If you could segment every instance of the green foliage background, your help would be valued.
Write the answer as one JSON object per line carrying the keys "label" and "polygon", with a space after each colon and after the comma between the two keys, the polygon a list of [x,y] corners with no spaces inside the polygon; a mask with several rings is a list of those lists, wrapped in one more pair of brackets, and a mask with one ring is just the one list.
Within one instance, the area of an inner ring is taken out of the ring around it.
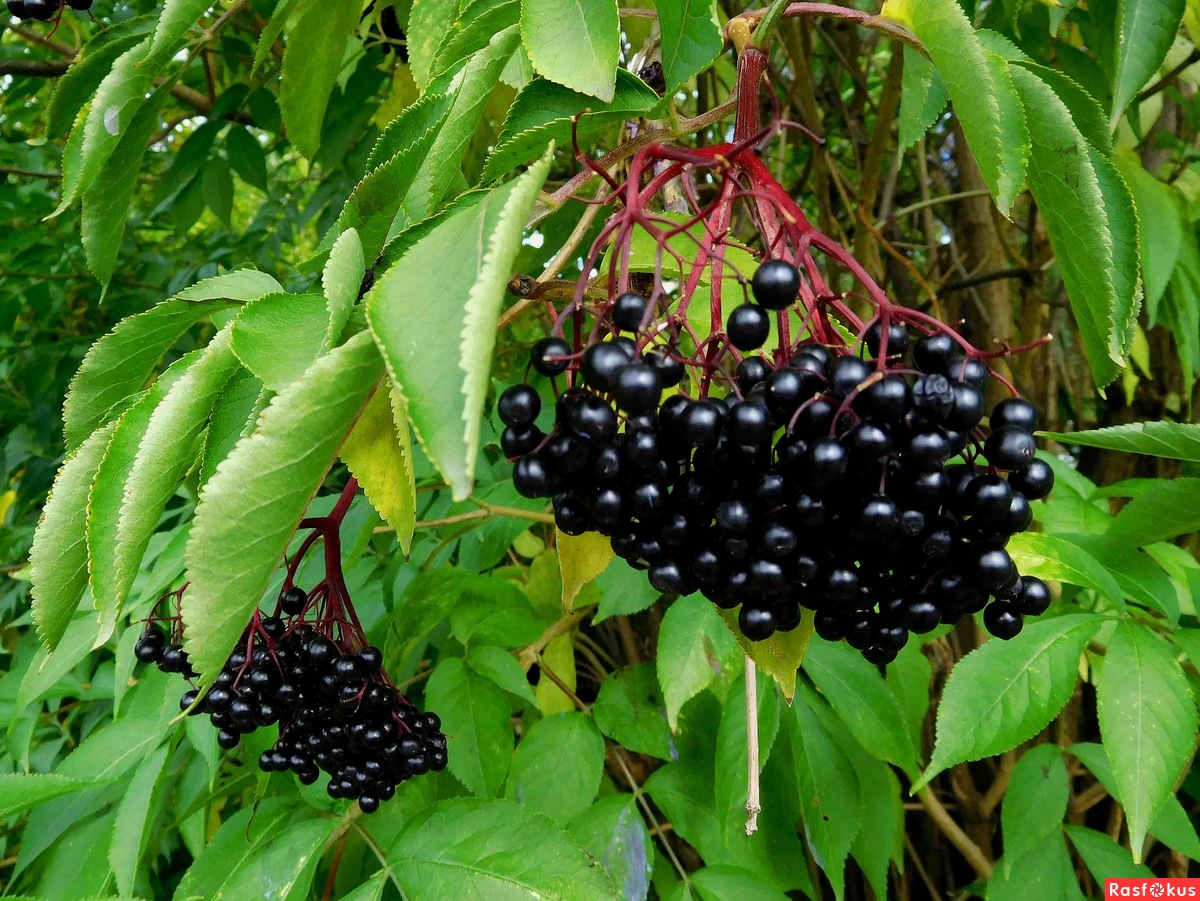
{"label": "green foliage background", "polygon": [[[515,494],[498,446],[492,399],[522,374],[528,346],[546,327],[538,309],[518,299],[533,280],[578,277],[576,243],[595,231],[583,204],[562,201],[580,167],[569,149],[574,114],[583,152],[619,164],[635,129],[686,143],[724,140],[735,59],[720,29],[742,6],[661,0],[640,10],[602,0],[222,0],[96,0],[95,20],[66,13],[58,29],[8,22],[0,33],[0,712],[0,876],[9,895],[45,898],[551,898],[1100,897],[1105,876],[1199,875],[1197,736],[1200,426],[1191,424],[1200,351],[1199,6],[1191,1],[895,0],[784,18],[771,45],[771,86],[780,115],[824,136],[819,147],[789,131],[765,156],[783,184],[899,299],[1013,346],[1053,331],[1055,343],[1007,362],[1010,377],[1044,410],[1056,492],[1035,506],[1038,529],[1011,543],[1020,568],[1055,585],[1054,607],[1009,643],[989,641],[971,620],[911,642],[885,673],[819,638],[755,651],[763,810],[756,835],[744,835],[747,771],[744,651],[716,610],[699,596],[664,599],[594,545],[557,542],[546,509]],[[207,724],[175,719],[182,681],[134,663],[133,645],[154,599],[187,581],[188,650],[206,678],[220,666],[254,606],[278,586],[277,563],[302,515],[326,512],[351,471],[364,486],[344,526],[344,570],[364,625],[411,698],[440,714],[451,745],[449,772],[412,781],[372,817],[254,764],[269,735],[222,754]],[[651,59],[663,63],[666,100],[632,74]],[[400,45],[379,30],[388,5],[407,35]],[[355,303],[368,264],[376,287]]]}

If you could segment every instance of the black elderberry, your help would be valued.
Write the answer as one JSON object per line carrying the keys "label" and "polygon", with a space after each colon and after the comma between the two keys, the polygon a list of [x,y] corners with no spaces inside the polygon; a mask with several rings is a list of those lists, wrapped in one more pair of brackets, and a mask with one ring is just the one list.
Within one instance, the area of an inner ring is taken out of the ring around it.
{"label": "black elderberry", "polygon": [[512,385],[501,394],[497,403],[497,408],[500,419],[507,427],[525,427],[533,423],[541,409],[541,399],[536,389],[527,384]]}
{"label": "black elderberry", "polygon": [[649,582],[656,590],[662,593],[681,593],[685,584],[684,574],[678,563],[672,559],[663,559],[650,566],[648,573]]}
{"label": "black elderberry", "polygon": [[685,374],[685,368],[684,363],[665,348],[657,348],[646,355],[645,359],[657,372],[664,388],[673,387],[681,382]]}
{"label": "black elderberry", "polygon": [[889,434],[885,428],[870,422],[864,422],[853,429],[847,437],[847,443],[851,453],[856,459],[864,461],[878,461],[887,455],[891,447],[891,442]]}
{"label": "black elderberry", "polygon": [[954,405],[951,411],[943,418],[942,423],[946,428],[961,431],[966,431],[976,427],[982,417],[984,408],[984,401],[982,393],[974,386],[963,383],[953,383]]}
{"label": "black elderberry", "polygon": [[984,362],[974,357],[956,357],[950,360],[946,367],[945,372],[951,379],[968,384],[982,392],[986,387],[990,374],[990,370]]}
{"label": "black elderberry", "polygon": [[73,9],[77,11],[87,11],[93,6],[93,0],[67,0],[67,4]]}
{"label": "black elderberry", "polygon": [[30,17],[26,7],[26,0],[6,0],[6,6],[9,13],[18,19],[22,19]]}
{"label": "black elderberry", "polygon": [[613,394],[619,406],[628,413],[638,415],[649,413],[657,408],[663,387],[657,371],[651,366],[644,363],[629,363],[621,368],[616,374],[612,387]]}
{"label": "black elderberry", "polygon": [[745,303],[735,308],[728,318],[726,329],[730,343],[740,351],[750,351],[761,347],[767,339],[770,329],[770,321],[768,313],[761,307],[750,303]]}
{"label": "black elderberry", "polygon": [[717,526],[725,533],[737,535],[745,532],[750,528],[753,518],[751,509],[745,502],[734,499],[722,502],[717,508],[716,515]]}
{"label": "black elderberry", "polygon": [[845,398],[857,390],[861,384],[870,377],[871,370],[865,362],[855,357],[842,357],[834,361],[830,370],[829,383],[830,392],[836,397]]}
{"label": "black elderberry", "polygon": [[162,632],[152,625],[144,632],[135,645],[134,651],[136,659],[143,663],[159,663],[163,658],[165,642]]}
{"label": "black elderberry", "polygon": [[1004,640],[1008,640],[1016,636],[1021,631],[1023,624],[1023,617],[1011,603],[1003,601],[994,601],[984,609],[984,623],[986,628],[994,637]]}
{"label": "black elderberry", "polygon": [[1012,426],[1031,432],[1037,429],[1039,422],[1039,417],[1036,408],[1026,400],[1021,398],[1008,398],[998,403],[993,409],[989,418],[991,430],[995,430],[1007,426]]}
{"label": "black elderberry", "polygon": [[[903,357],[908,350],[910,338],[908,331],[901,322],[891,322],[888,328],[886,354],[888,359]],[[875,322],[869,327],[864,336],[864,340],[868,353],[873,357],[879,357],[883,342],[883,327],[882,322]]]}
{"label": "black elderberry", "polygon": [[308,596],[304,590],[295,586],[290,586],[281,593],[280,598],[281,608],[283,613],[289,616],[295,616],[301,614],[308,600]]}
{"label": "black elderberry", "polygon": [[918,470],[935,471],[944,464],[950,455],[951,445],[944,432],[935,428],[928,428],[912,434],[907,449],[901,454],[904,463]]}
{"label": "black elderberry", "polygon": [[541,339],[534,344],[531,353],[531,364],[536,371],[545,376],[555,376],[565,371],[570,363],[569,358],[572,352],[571,347],[564,339],[555,337],[547,337]]}
{"label": "black elderberry", "polygon": [[877,421],[891,423],[901,420],[909,410],[912,400],[911,393],[907,382],[902,376],[888,375],[865,388],[856,399],[855,406],[866,416]]}
{"label": "black elderberry", "polygon": [[732,407],[728,419],[728,428],[731,439],[740,444],[755,444],[768,440],[773,432],[770,414],[765,404],[748,401],[744,401]]}
{"label": "black elderberry", "polygon": [[584,352],[580,366],[580,372],[586,384],[599,391],[606,392],[612,390],[617,373],[632,361],[632,354],[628,352],[625,346],[615,341],[596,343]]}
{"label": "black elderberry", "polygon": [[908,603],[903,614],[903,624],[912,632],[923,634],[930,632],[940,623],[941,615],[936,605],[928,600],[921,598]]}
{"label": "black elderberry", "polygon": [[1027,500],[1037,500],[1046,497],[1052,489],[1054,484],[1054,476],[1052,468],[1044,460],[1034,459],[1024,466],[1012,472],[1008,480],[1011,487],[1022,494]]}
{"label": "black elderberry", "polygon": [[1023,576],[1020,580],[1020,585],[1013,600],[1015,608],[1022,614],[1032,616],[1038,616],[1042,614],[1049,608],[1051,601],[1051,595],[1048,587],[1045,582],[1035,577]]}
{"label": "black elderberry", "polygon": [[967,509],[971,515],[987,521],[999,520],[1007,515],[1011,504],[1013,493],[1008,483],[1000,476],[989,474],[981,474],[972,479],[965,490]]}
{"label": "black elderberry", "polygon": [[514,486],[519,494],[528,498],[546,497],[550,492],[551,482],[551,475],[543,460],[537,454],[528,454],[517,461],[514,468],[513,479]]}
{"label": "black elderberry", "polygon": [[828,434],[837,410],[835,403],[822,397],[818,397],[807,402],[796,412],[796,433],[809,438],[817,438]]}
{"label": "black elderberry", "polygon": [[950,335],[940,332],[923,336],[915,342],[913,359],[917,368],[926,373],[942,373],[956,353],[959,347]]}
{"label": "black elderberry", "polygon": [[703,447],[715,444],[720,436],[721,429],[727,414],[724,405],[711,399],[705,399],[690,404],[683,419],[681,433],[683,440],[688,444],[695,447]]}
{"label": "black elderberry", "polygon": [[528,453],[539,447],[545,439],[545,434],[537,426],[529,425],[524,427],[506,427],[501,436],[501,449],[506,457],[512,459]]}
{"label": "black elderberry", "polygon": [[611,315],[613,323],[617,328],[625,331],[634,332],[638,331],[641,327],[649,306],[645,298],[635,293],[625,293],[616,298]]}
{"label": "black elderberry", "polygon": [[777,559],[786,558],[793,554],[798,546],[798,537],[795,530],[782,523],[776,522],[767,525],[762,531],[760,542],[763,552],[768,558]]}
{"label": "black elderberry", "polygon": [[751,641],[762,641],[771,637],[776,631],[776,620],[774,612],[768,608],[753,606],[744,604],[739,613],[738,620],[739,628],[744,636]]}
{"label": "black elderberry", "polygon": [[976,584],[981,590],[991,593],[1010,583],[1014,579],[1016,574],[1013,562],[1006,550],[996,544],[985,544],[976,546],[972,563],[973,578]]}
{"label": "black elderberry", "polygon": [[1006,426],[992,432],[985,441],[984,451],[989,463],[1002,470],[1018,470],[1034,461],[1036,451],[1036,443],[1031,433],[1015,426]]}
{"label": "black elderberry", "polygon": [[781,310],[786,308],[797,300],[801,284],[800,274],[796,267],[784,260],[772,259],[762,263],[755,272],[751,281],[751,288],[755,301],[762,307],[772,310]]}
{"label": "black elderberry", "polygon": [[770,367],[761,357],[751,356],[743,359],[738,365],[736,372],[737,385],[743,394],[747,393],[756,385],[765,381],[771,373]]}
{"label": "black elderberry", "polygon": [[48,21],[53,19],[59,8],[57,0],[24,0],[25,17],[43,21]]}
{"label": "black elderberry", "polygon": [[894,502],[885,495],[877,495],[868,499],[855,516],[851,524],[851,533],[857,540],[865,542],[880,541],[890,537],[899,526],[899,512]]}
{"label": "black elderberry", "polygon": [[827,490],[837,484],[844,475],[849,465],[849,454],[845,447],[834,438],[823,438],[812,443],[809,448],[806,471],[810,484],[818,490]]}
{"label": "black elderberry", "polygon": [[912,388],[912,406],[920,415],[933,422],[940,422],[946,418],[954,408],[956,397],[953,384],[946,376],[937,373],[922,376],[915,381]]}

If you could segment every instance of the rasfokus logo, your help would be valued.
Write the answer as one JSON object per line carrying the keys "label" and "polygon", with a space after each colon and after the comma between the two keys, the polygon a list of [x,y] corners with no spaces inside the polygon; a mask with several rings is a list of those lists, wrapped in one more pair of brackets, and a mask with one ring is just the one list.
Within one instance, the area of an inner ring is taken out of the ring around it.
{"label": "rasfokus logo", "polygon": [[1200,878],[1163,878],[1159,879],[1123,878],[1105,879],[1105,898],[1115,899],[1126,898],[1164,899],[1187,898],[1200,898]]}

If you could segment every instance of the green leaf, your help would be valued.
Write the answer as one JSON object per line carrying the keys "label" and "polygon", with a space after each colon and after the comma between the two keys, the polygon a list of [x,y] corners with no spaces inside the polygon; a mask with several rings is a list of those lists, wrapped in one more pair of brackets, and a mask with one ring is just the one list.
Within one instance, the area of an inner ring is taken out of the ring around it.
{"label": "green leaf", "polygon": [[51,653],[43,647],[39,648],[23,674],[16,695],[17,708],[26,708],[52,690],[89,655],[95,632],[95,626],[84,618],[75,618],[68,626],[62,639]]}
{"label": "green leaf", "polygon": [[490,901],[563,898],[579,901],[614,898],[614,890],[603,870],[551,819],[524,806],[507,801],[470,799],[441,802],[410,819],[389,850],[387,859],[406,895],[418,898],[486,898]]}
{"label": "green leaf", "polygon": [[356,229],[348,227],[337,237],[323,271],[322,280],[323,292],[327,301],[328,317],[328,328],[325,344],[327,349],[333,347],[350,317],[365,275],[366,261],[362,241]]}
{"label": "green leaf", "polygon": [[1091,615],[1070,615],[1028,624],[1020,634],[1009,641],[991,640],[965,657],[952,670],[938,711],[935,747],[930,764],[914,786],[915,793],[935,776],[952,765],[1004,752],[1037,734],[1065,705],[1075,687],[1080,654],[1103,620]]}
{"label": "green leaf", "polygon": [[1053,898],[1057,901],[1084,901],[1075,876],[1074,867],[1061,832],[1057,830],[1034,851],[1012,862],[1002,859],[987,887],[987,901],[1027,901],[1031,898]]}
{"label": "green leaf", "polygon": [[200,468],[200,485],[204,484],[211,478],[220,462],[227,457],[239,440],[252,432],[258,418],[270,395],[264,390],[261,382],[250,373],[243,370],[233,376],[214,405],[204,443],[203,457]]}
{"label": "green leaf", "polygon": [[339,825],[339,821],[331,818],[322,818],[294,824],[263,842],[234,869],[230,870],[227,878],[211,898],[215,901],[239,901],[250,898],[262,898],[266,901],[286,901],[297,889],[301,897],[305,897],[322,852]]}
{"label": "green leaf", "polygon": [[457,68],[459,63],[486,47],[493,35],[519,23],[520,0],[478,0],[466,4],[458,17],[443,38],[431,67],[430,75],[434,78]]}
{"label": "green leaf", "polygon": [[787,897],[773,884],[754,872],[735,866],[722,866],[706,866],[691,874],[690,879],[691,886],[703,901],[724,901],[735,898],[739,901],[784,901]]}
{"label": "green leaf", "polygon": [[291,538],[345,438],[372,394],[382,373],[382,364],[367,334],[362,333],[320,359],[298,380],[270,402],[255,432],[236,446],[201,492],[187,549],[188,570],[191,581],[185,612],[188,628],[187,651],[203,685],[211,684],[258,603]]}
{"label": "green leaf", "polygon": [[984,48],[957,0],[888,0],[883,9],[884,14],[900,20],[922,41],[943,79],[969,144],[987,184],[1002,211],[1009,210],[1023,183],[1030,146],[1030,132],[1026,129],[1020,100],[1013,84],[1014,73],[1003,59]]}
{"label": "green leaf", "polygon": [[225,227],[231,227],[234,186],[229,167],[222,158],[214,156],[205,163],[201,176],[201,188],[205,204]]}
{"label": "green leaf", "polygon": [[559,563],[562,586],[562,606],[569,611],[574,610],[574,606],[581,590],[601,575],[615,558],[609,538],[598,533],[586,533],[580,536],[571,536],[556,530],[555,544]]}
{"label": "green leaf", "polygon": [[[252,269],[239,269],[202,280],[178,293],[172,300],[179,301],[186,300],[194,303],[202,301],[225,300],[240,302],[248,302],[267,294],[283,292],[283,288],[271,275]],[[224,309],[229,305],[222,305],[219,309]]]}
{"label": "green leaf", "polygon": [[507,781],[506,796],[566,824],[589,808],[600,786],[605,756],[604,740],[589,718],[580,712],[565,712],[545,717],[533,725],[517,747]]}
{"label": "green leaf", "polygon": [[1090,144],[1102,153],[1111,157],[1113,153],[1113,144],[1107,114],[1102,105],[1076,81],[1062,71],[1033,63],[1027,57],[1012,60],[1033,73],[1040,79],[1050,86],[1070,111],[1075,125]]}
{"label": "green leaf", "polygon": [[661,34],[661,54],[667,93],[672,95],[678,87],[703,71],[722,53],[724,44],[717,17],[716,4],[711,0],[655,0]]}
{"label": "green leaf", "polygon": [[521,0],[521,30],[523,42],[536,71],[550,80],[607,102],[614,97],[614,81],[620,54],[620,27],[616,2],[611,0]]}
{"label": "green leaf", "polygon": [[504,694],[490,679],[484,678],[465,666],[461,658],[451,658],[441,661],[427,685],[425,696],[428,707],[439,712],[448,741],[449,771],[469,790],[479,796],[496,797],[509,770],[513,746],[513,731],[510,722],[510,705]]}
{"label": "green leaf", "polygon": [[30,554],[32,606],[33,621],[47,649],[54,649],[63,637],[88,584],[86,533],[86,505],[93,478],[100,465],[116,424],[112,422],[95,432],[65,460],[56,477],[35,532]]}
{"label": "green leaf", "polygon": [[844,866],[851,845],[861,826],[860,794],[856,773],[846,753],[833,739],[814,709],[822,701],[809,689],[801,684],[790,716],[784,715],[784,730],[788,739],[781,747],[781,751],[788,754],[795,773],[798,807],[804,826],[805,835],[817,861],[839,894],[844,878]]}
{"label": "green leaf", "polygon": [[262,30],[256,48],[251,68],[251,74],[257,72],[267,58],[287,23],[292,17],[294,11],[299,4],[299,0],[271,0],[273,10],[266,25]]}
{"label": "green leaf", "polygon": [[864,660],[860,654],[842,643],[810,642],[803,666],[805,672],[837,713],[857,741],[875,758],[892,762],[914,778],[918,770],[917,752],[899,702],[876,668]]}
{"label": "green leaf", "polygon": [[600,594],[600,601],[592,621],[598,623],[613,616],[633,614],[649,608],[659,599],[660,595],[650,585],[642,572],[635,570],[622,560],[612,563],[597,579],[595,584]]}
{"label": "green leaf", "polygon": [[0,778],[0,817],[7,818],[15,814],[24,813],[36,806],[59,797],[91,787],[92,783],[61,775],[51,774],[2,774]]}
{"label": "green leaf", "polygon": [[665,760],[676,759],[678,755],[667,722],[666,713],[657,682],[653,663],[642,663],[620,669],[606,677],[592,708],[592,714],[601,732],[631,751]]}
{"label": "green leaf", "polygon": [[865,828],[860,829],[851,845],[851,854],[865,874],[877,898],[886,898],[888,877],[891,861],[902,862],[904,853],[904,812],[899,781],[891,767],[875,759],[860,748],[852,750],[843,744],[854,766],[860,792],[861,818]]}
{"label": "green leaf", "polygon": [[1112,84],[1113,104],[1111,119],[1114,128],[1128,105],[1159,69],[1177,34],[1186,8],[1186,0],[1119,0],[1120,33],[1116,42]]}
{"label": "green leaf", "polygon": [[416,519],[417,500],[411,434],[405,408],[396,391],[389,384],[376,391],[343,445],[340,456],[360,484],[373,507],[395,531],[402,551],[406,556],[411,548]]}
{"label": "green leaf", "polygon": [[544,78],[536,78],[523,87],[509,109],[494,150],[488,158],[481,179],[487,181],[501,177],[518,165],[541,156],[552,141],[561,146],[569,146],[572,134],[572,118],[578,116],[577,137],[581,140],[602,130],[605,126],[644,114],[660,104],[659,96],[637,76],[622,69],[618,71],[613,99],[607,103],[597,103],[596,99]]}
{"label": "green leaf", "polygon": [[228,308],[227,303],[184,303],[178,299],[159,304],[143,313],[124,319],[90,348],[72,381],[64,404],[63,417],[68,450],[74,450],[96,429],[120,412],[117,405],[143,387],[164,355],[192,325],[204,317]]}
{"label": "green leaf", "polygon": [[800,626],[788,632],[777,632],[766,640],[753,642],[745,638],[737,624],[737,610],[719,610],[720,616],[744,653],[752,659],[761,672],[771,677],[781,688],[785,701],[790,703],[795,691],[797,672],[803,660],[813,632],[814,614],[805,610]]}
{"label": "green leaf", "polygon": [[271,390],[279,392],[297,380],[325,350],[330,321],[326,300],[321,294],[292,294],[281,293],[266,295],[247,304],[240,311],[233,325],[232,348],[238,359]]}
{"label": "green leaf", "polygon": [[1004,842],[1004,865],[1010,869],[1013,862],[1038,849],[1043,843],[1057,832],[1066,814],[1070,793],[1067,771],[1060,748],[1051,744],[1043,744],[1033,748],[1023,754],[1014,766],[1001,809],[1001,823]]}
{"label": "green leaf", "polygon": [[493,645],[483,645],[471,648],[466,659],[467,665],[478,674],[487,678],[507,692],[525,701],[532,707],[537,707],[537,700],[526,673],[512,653]]}
{"label": "green leaf", "polygon": [[320,148],[321,128],[332,91],[340,73],[346,48],[362,11],[361,0],[334,0],[307,5],[290,31],[283,59],[279,106],[291,143],[310,160]]}
{"label": "green leaf", "polygon": [[942,114],[949,100],[949,93],[942,77],[931,61],[906,45],[903,49],[904,59],[901,99],[899,115],[899,151],[902,153],[913,147]]}
{"label": "green leaf", "polygon": [[414,0],[409,17],[406,42],[413,77],[418,87],[423,90],[427,88],[430,80],[433,61],[451,26],[457,18],[460,3],[456,0]]}
{"label": "green leaf", "polygon": [[1183,239],[1183,226],[1176,194],[1173,188],[1157,179],[1142,167],[1140,160],[1120,156],[1115,160],[1120,173],[1131,189],[1139,222],[1139,250],[1148,310],[1155,310],[1170,281],[1180,255]]}
{"label": "green leaf", "polygon": [[368,161],[368,173],[356,187],[343,208],[338,220],[338,229],[343,233],[352,229],[357,231],[362,245],[363,260],[375,260],[391,233],[404,201],[421,170],[448,119],[454,99],[438,95],[427,95],[399,115],[378,140]]}
{"label": "green leaf", "polygon": [[[1165,845],[1192,859],[1200,859],[1200,838],[1189,816],[1176,796],[1170,796],[1153,824],[1149,832]],[[1119,787],[1113,775],[1110,760],[1103,745],[1096,743],[1077,743],[1070,748],[1070,752],[1078,758],[1096,778],[1114,800],[1121,802]],[[1127,862],[1131,858],[1126,853]]]}
{"label": "green leaf", "polygon": [[247,127],[232,125],[226,136],[226,155],[232,169],[248,184],[265,192],[269,192],[267,167],[265,153],[262,146]]}
{"label": "green leaf", "polygon": [[1200,530],[1200,478],[1176,478],[1166,481],[1132,499],[1117,515],[1108,532],[1109,537],[1134,545],[1143,546]]}
{"label": "green leaf", "polygon": [[268,797],[259,805],[243,807],[223,822],[218,830],[184,874],[174,894],[175,901],[196,898],[214,898],[223,886],[259,846],[284,830],[293,816],[294,809],[290,800],[279,797]]}
{"label": "green leaf", "polygon": [[1147,867],[1132,863],[1128,851],[1120,846],[1106,834],[1080,825],[1066,824],[1063,829],[1088,869],[1099,884],[1103,885],[1107,879],[1122,878],[1152,879],[1155,875]]}
{"label": "green leaf", "polygon": [[1109,641],[1097,693],[1097,710],[1101,732],[1126,811],[1135,862],[1141,863],[1141,851],[1147,831],[1166,802],[1190,758],[1198,727],[1196,704],[1174,651],[1148,627],[1121,621]]}
{"label": "green leaf", "polygon": [[463,179],[461,164],[465,153],[483,115],[485,107],[506,64],[520,45],[519,28],[514,25],[497,33],[485,48],[472,56],[460,70],[442,75],[430,85],[429,92],[451,94],[451,108],[404,202],[404,211],[413,223],[438,211],[451,187]]}
{"label": "green leaf", "polygon": [[673,733],[676,729],[680,710],[685,702],[718,680],[731,682],[741,670],[741,655],[729,631],[711,603],[699,594],[679,598],[667,609],[660,624],[657,654],[657,675],[664,695],[668,723]]}
{"label": "green leaf", "polygon": [[120,894],[131,896],[134,892],[139,866],[146,847],[150,817],[155,809],[159,786],[168,758],[168,748],[162,747],[146,756],[130,780],[117,812],[108,857]]}
{"label": "green leaf", "polygon": [[1176,585],[1159,564],[1149,554],[1100,534],[1070,534],[1061,536],[1063,540],[1078,546],[1091,555],[1113,575],[1122,590],[1124,597],[1150,609],[1157,610],[1171,623],[1178,622],[1180,614]]}
{"label": "green leaf", "polygon": [[886,670],[886,681],[897,698],[904,712],[906,722],[915,747],[920,747],[924,722],[929,708],[932,677],[932,665],[922,651],[919,643],[911,640]]}
{"label": "green leaf", "polygon": [[72,61],[67,71],[56,80],[47,111],[47,133],[52,136],[64,134],[71,126],[80,110],[84,108],[117,58],[144,40],[147,31],[154,21],[150,17],[143,16],[109,27],[108,32],[96,34]]}
{"label": "green leaf", "polygon": [[1025,106],[1028,127],[1033,140],[1029,169],[1030,185],[1043,213],[1097,386],[1103,388],[1117,377],[1132,339],[1131,327],[1140,303],[1136,251],[1136,219],[1131,196],[1115,167],[1086,141],[1071,119],[1070,111],[1049,86],[1026,68],[1014,67],[1012,74]]}
{"label": "green leaf", "polygon": [[1108,598],[1124,610],[1125,594],[1111,573],[1091,554],[1068,539],[1043,533],[1027,532],[1013,536],[1006,547],[1021,573],[1044,579],[1057,579],[1094,590]]}
{"label": "green leaf", "polygon": [[1039,434],[1063,443],[1193,462],[1200,462],[1200,424],[1182,423],[1163,421],[1147,421],[1079,432],[1040,432]]}
{"label": "green leaf", "polygon": [[599,862],[612,881],[620,898],[644,901],[648,896],[654,861],[654,846],[648,830],[639,812],[635,799],[626,793],[602,798],[569,824],[568,828],[572,838]]}
{"label": "green leaf", "polygon": [[[385,359],[394,386],[408,404],[408,413],[426,454],[450,483],[455,501],[470,496],[480,441],[480,431],[497,323],[524,226],[538,192],[548,173],[548,161],[543,160],[517,179],[461,207],[413,245],[377,283],[367,298],[367,321]],[[438,304],[427,302],[431,293],[437,293]],[[444,265],[447,258],[455,259],[454,267]]]}
{"label": "green leaf", "polygon": [[[726,841],[732,835],[744,832],[747,815],[749,780],[746,683],[744,675],[737,678],[731,686],[717,730],[714,770],[714,809]],[[756,693],[759,753],[758,770],[760,775],[769,758],[780,727],[781,714],[779,701],[774,684],[763,680],[756,683]]]}
{"label": "green leaf", "polygon": [[[116,577],[113,596],[95,591],[97,604],[115,620],[129,591],[151,538],[168,503],[194,462],[199,439],[218,396],[239,366],[229,346],[229,331],[228,327],[219,333],[168,389],[164,397],[152,410],[123,483],[123,492],[118,515],[115,521],[116,542],[112,570]],[[101,525],[89,521],[89,527],[112,530],[113,520],[103,517]],[[110,561],[92,559],[93,569],[108,566]],[[102,637],[107,638],[107,619],[102,615]],[[105,472],[110,462],[107,458],[100,472]],[[114,453],[110,443],[109,457]]]}

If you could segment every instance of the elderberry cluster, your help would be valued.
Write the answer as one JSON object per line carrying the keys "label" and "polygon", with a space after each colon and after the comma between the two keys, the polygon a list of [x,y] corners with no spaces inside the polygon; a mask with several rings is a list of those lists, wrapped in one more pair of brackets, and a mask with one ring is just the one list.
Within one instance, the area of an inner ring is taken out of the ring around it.
{"label": "elderberry cluster", "polygon": [[[533,346],[531,366],[544,376],[577,375],[576,384],[559,393],[549,434],[537,427],[541,396],[528,384],[512,386],[498,400],[503,452],[515,460],[514,485],[526,497],[551,497],[557,526],[569,536],[595,530],[609,537],[615,553],[646,573],[652,586],[665,593],[701,592],[721,608],[737,608],[740,631],[754,642],[797,627],[806,608],[815,611],[816,631],[828,640],[844,639],[873,662],[889,663],[914,633],[983,610],[985,626],[1000,639],[1018,634],[1025,615],[1041,615],[1051,600],[1045,583],[1018,574],[1004,544],[1033,521],[1029,501],[1046,496],[1053,484],[1052,470],[1035,456],[1036,410],[1027,401],[1011,397],[992,408],[988,434],[981,427],[989,367],[941,329],[913,336],[903,322],[876,320],[863,330],[862,357],[847,348],[802,341],[781,361],[750,354],[729,367],[727,397],[662,395],[685,376],[684,359],[674,347],[645,340],[652,311],[644,297],[624,293],[606,307],[612,335],[578,351],[560,336],[544,337]],[[754,299],[732,310],[725,328],[730,343],[742,353],[762,347],[771,329],[768,311],[785,309],[796,299],[801,277],[793,265],[775,259],[760,266],[751,283]]]}
{"label": "elderberry cluster", "polygon": [[[396,785],[410,777],[446,768],[446,740],[436,714],[419,712],[387,681],[381,670],[382,652],[370,645],[355,651],[304,622],[255,616],[206,694],[190,688],[180,699],[180,708],[192,715],[206,714],[218,730],[217,741],[222,748],[233,749],[247,733],[278,723],[280,734],[274,746],[261,754],[258,767],[265,772],[292,771],[304,785],[315,783],[322,769],[331,776],[326,790],[331,797],[356,799],[364,813],[371,813],[394,794]],[[135,647],[136,658],[168,671],[194,677],[181,646],[167,643],[163,632],[151,623]],[[302,610],[306,600],[303,590],[292,587],[283,593],[283,610]]]}
{"label": "elderberry cluster", "polygon": [[6,0],[6,6],[9,13],[14,17],[20,20],[27,19],[46,21],[53,19],[67,6],[77,11],[86,11],[92,8],[93,0]]}

